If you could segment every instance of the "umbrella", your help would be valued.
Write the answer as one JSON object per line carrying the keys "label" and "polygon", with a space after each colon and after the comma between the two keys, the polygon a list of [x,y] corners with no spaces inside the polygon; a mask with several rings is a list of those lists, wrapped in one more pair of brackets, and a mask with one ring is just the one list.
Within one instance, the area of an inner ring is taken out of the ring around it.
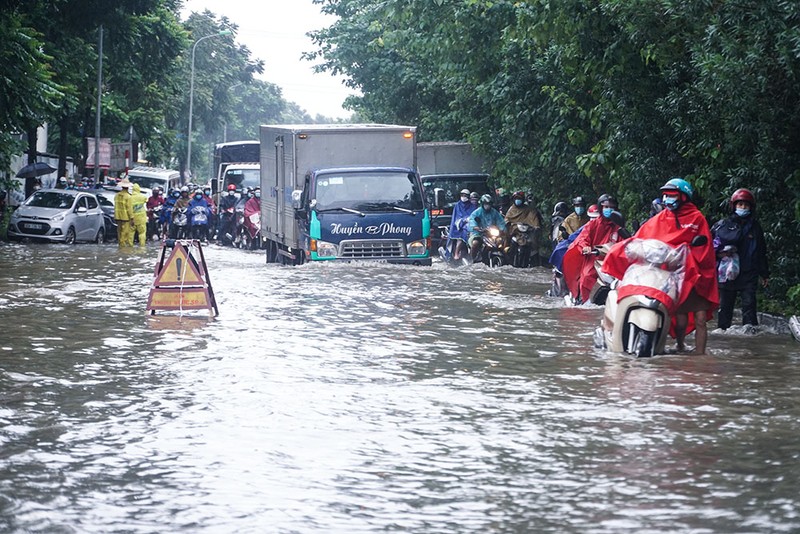
{"label": "umbrella", "polygon": [[15,176],[19,178],[33,178],[52,173],[56,171],[57,169],[44,162],[37,162],[24,166]]}

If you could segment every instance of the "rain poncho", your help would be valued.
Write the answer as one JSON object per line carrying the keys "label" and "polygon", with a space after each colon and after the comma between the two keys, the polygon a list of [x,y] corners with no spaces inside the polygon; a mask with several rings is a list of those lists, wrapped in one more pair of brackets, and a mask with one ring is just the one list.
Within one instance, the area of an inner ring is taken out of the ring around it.
{"label": "rain poncho", "polygon": [[203,196],[198,197],[196,196],[188,203],[188,208],[191,226],[202,225],[208,225],[211,214],[211,209],[207,202]]}
{"label": "rain poncho", "polygon": [[255,237],[260,230],[260,198],[252,197],[247,200],[244,207],[244,225],[251,237]]}
{"label": "rain poncho", "polygon": [[466,241],[468,237],[468,227],[470,215],[477,209],[477,205],[473,205],[469,200],[465,202],[459,201],[455,203],[451,220],[449,232],[449,239],[462,239]]}
{"label": "rain poncho", "polygon": [[[685,261],[683,281],[677,303],[672,308],[680,307],[694,288],[697,295],[710,302],[709,313],[717,307],[719,300],[717,281],[716,258],[711,242],[711,237],[708,224],[704,216],[693,203],[684,203],[675,212],[666,209],[646,221],[633,237],[618,244],[609,251],[603,263],[603,271],[616,278],[622,280],[629,266],[637,261],[626,254],[626,246],[633,239],[652,239],[661,241],[675,248],[684,244],[689,245],[696,235],[705,235],[709,242],[702,246],[689,246]],[[661,300],[661,292],[649,287],[630,284],[619,288],[618,299],[631,295],[641,294]]]}
{"label": "rain poncho", "polygon": [[569,247],[570,254],[581,255],[578,271],[578,280],[565,276],[565,280],[573,296],[585,302],[588,300],[591,290],[598,278],[594,263],[598,256],[592,255],[582,255],[583,247],[594,247],[609,243],[613,244],[618,242],[620,226],[603,216],[591,220],[582,227],[582,231]]}
{"label": "rain poncho", "polygon": [[480,235],[480,232],[476,231],[475,228],[480,228],[484,229],[495,225],[499,229],[504,232],[506,231],[506,224],[504,218],[498,210],[491,208],[486,212],[483,207],[479,207],[470,215],[469,220],[468,227],[471,237],[475,237]]}

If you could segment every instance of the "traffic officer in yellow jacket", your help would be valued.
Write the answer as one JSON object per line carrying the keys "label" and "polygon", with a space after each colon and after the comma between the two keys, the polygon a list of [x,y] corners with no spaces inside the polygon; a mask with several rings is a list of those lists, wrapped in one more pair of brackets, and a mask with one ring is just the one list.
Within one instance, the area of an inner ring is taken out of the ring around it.
{"label": "traffic officer in yellow jacket", "polygon": [[[146,206],[147,198],[141,191],[140,185],[137,183],[133,185],[132,203],[134,226],[134,230],[138,237],[139,245],[143,247],[147,244],[147,213]],[[131,244],[135,243],[133,233],[131,236]]]}
{"label": "traffic officer in yellow jacket", "polygon": [[132,196],[131,192],[132,184],[126,177],[117,184],[122,187],[122,190],[116,194],[114,199],[115,209],[115,217],[118,227],[118,243],[120,247],[133,247],[134,220]]}

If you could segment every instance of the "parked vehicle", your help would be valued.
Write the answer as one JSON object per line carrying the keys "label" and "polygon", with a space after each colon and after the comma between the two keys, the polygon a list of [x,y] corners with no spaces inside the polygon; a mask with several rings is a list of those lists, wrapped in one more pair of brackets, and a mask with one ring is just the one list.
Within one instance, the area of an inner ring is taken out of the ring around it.
{"label": "parked vehicle", "polygon": [[165,193],[173,189],[181,187],[181,179],[180,172],[175,170],[151,167],[137,166],[130,169],[127,174],[129,181],[133,183],[139,184],[142,193],[147,197],[151,196],[152,189],[158,186]]}
{"label": "parked vehicle", "polygon": [[258,186],[260,182],[260,172],[259,168],[260,158],[260,140],[247,140],[243,141],[236,141],[217,144],[214,151],[214,169],[215,175],[212,181],[212,197],[218,205],[219,194],[225,191],[228,184],[234,183],[240,191],[247,187],[253,188]]}
{"label": "parked vehicle", "polygon": [[94,194],[78,190],[47,189],[34,192],[11,216],[8,229],[8,237],[12,240],[31,239],[72,244],[78,241],[93,241],[101,244],[105,239],[104,215],[97,198]]}
{"label": "parked vehicle", "polygon": [[420,178],[415,169],[416,128],[388,125],[327,124],[323,125],[261,126],[261,215],[262,236],[266,241],[267,261],[299,264],[305,261],[360,260],[377,260],[395,263],[430,265],[430,218],[424,202]]}
{"label": "parked vehicle", "polygon": [[[112,189],[101,189],[86,190],[95,195],[103,212],[105,231],[105,241],[116,241],[118,236],[114,207],[114,199],[117,192]],[[117,187],[118,190],[122,188]]]}

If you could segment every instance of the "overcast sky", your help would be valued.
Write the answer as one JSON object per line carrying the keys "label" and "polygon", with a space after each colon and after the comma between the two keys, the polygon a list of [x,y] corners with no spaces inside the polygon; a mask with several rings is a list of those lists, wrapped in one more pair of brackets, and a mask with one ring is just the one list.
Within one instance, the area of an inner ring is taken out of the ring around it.
{"label": "overcast sky", "polygon": [[301,53],[315,50],[311,40],[305,34],[310,31],[329,26],[334,19],[321,14],[318,6],[307,0],[184,0],[183,19],[187,18],[191,12],[202,12],[207,9],[219,16],[223,15],[238,26],[236,40],[250,49],[252,56],[265,61],[265,72],[259,77],[282,87],[284,99],[295,102],[312,116],[320,114],[330,117],[347,117],[351,114],[342,109],[341,103],[352,92],[343,85],[340,77],[333,77],[328,74],[315,74],[312,69],[314,63],[301,59]]}

